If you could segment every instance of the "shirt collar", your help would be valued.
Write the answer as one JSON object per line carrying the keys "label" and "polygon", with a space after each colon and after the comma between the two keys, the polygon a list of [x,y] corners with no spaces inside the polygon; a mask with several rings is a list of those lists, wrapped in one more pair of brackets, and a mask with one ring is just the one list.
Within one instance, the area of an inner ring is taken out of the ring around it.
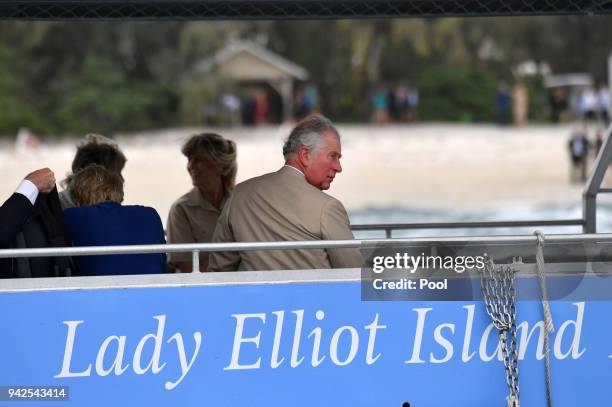
{"label": "shirt collar", "polygon": [[286,167],[290,168],[305,177],[305,175],[302,171],[295,167],[287,164],[285,164],[283,168]]}
{"label": "shirt collar", "polygon": [[[194,187],[189,193],[187,199],[187,204],[191,206],[196,206],[201,207],[207,210],[212,211],[219,212],[220,210],[216,208],[210,203],[203,198],[202,195],[197,187]],[[228,194],[226,190],[223,198],[221,202],[221,209],[224,205],[224,204],[228,197]]]}

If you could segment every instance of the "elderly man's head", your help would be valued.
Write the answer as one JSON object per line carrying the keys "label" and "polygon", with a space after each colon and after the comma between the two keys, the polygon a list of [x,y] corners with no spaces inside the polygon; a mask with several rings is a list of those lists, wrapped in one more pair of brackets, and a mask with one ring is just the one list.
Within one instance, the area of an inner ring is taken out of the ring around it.
{"label": "elderly man's head", "polygon": [[101,165],[93,164],[79,171],[72,177],[70,185],[74,201],[77,206],[87,206],[109,201],[121,203],[124,195],[123,188],[123,180],[120,175],[107,169]]}
{"label": "elderly man's head", "polygon": [[338,132],[329,119],[318,115],[306,118],[297,124],[289,136],[283,148],[283,153],[287,164],[293,165],[304,173],[307,181],[312,185],[322,190],[329,189],[336,173],[343,171],[340,164],[341,152],[340,138]]}

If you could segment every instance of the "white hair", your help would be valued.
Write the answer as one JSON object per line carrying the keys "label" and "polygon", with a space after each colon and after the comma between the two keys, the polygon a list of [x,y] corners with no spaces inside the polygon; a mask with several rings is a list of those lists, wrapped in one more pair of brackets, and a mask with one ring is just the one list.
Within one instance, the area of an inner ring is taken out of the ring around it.
{"label": "white hair", "polygon": [[299,122],[290,134],[283,147],[283,154],[285,159],[288,159],[299,151],[303,145],[310,151],[314,153],[318,152],[324,145],[324,136],[326,132],[331,132],[340,137],[338,132],[330,120],[323,116],[319,115],[314,115],[306,118]]}

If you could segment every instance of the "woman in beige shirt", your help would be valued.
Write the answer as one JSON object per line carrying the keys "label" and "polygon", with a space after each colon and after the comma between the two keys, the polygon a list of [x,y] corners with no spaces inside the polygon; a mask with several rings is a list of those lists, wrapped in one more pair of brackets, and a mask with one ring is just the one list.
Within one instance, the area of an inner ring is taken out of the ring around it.
{"label": "woman in beige shirt", "polygon": [[[167,243],[197,243],[210,242],[219,216],[228,197],[234,187],[237,169],[236,158],[236,146],[234,142],[214,133],[205,133],[191,137],[182,148],[182,153],[188,158],[187,169],[192,181],[193,189],[175,201],[170,210],[167,225]],[[182,272],[192,272],[191,253],[170,253],[168,257],[170,263]],[[201,252],[200,257],[200,271],[206,271],[209,257],[208,252]]]}

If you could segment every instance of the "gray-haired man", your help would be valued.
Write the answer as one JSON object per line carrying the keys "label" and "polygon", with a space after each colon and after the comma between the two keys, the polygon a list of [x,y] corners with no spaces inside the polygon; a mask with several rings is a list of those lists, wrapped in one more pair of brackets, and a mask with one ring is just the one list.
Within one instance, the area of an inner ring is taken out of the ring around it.
{"label": "gray-haired man", "polygon": [[[321,116],[311,116],[298,123],[293,130],[283,148],[285,164],[279,171],[251,179],[237,185],[221,214],[214,233],[213,242],[242,242],[316,240],[342,240],[353,239],[346,210],[338,200],[321,191],[329,188],[337,173],[343,171],[340,163],[341,153],[340,136],[330,120]],[[311,250],[224,252],[210,254],[209,271],[260,270],[309,269],[359,267],[362,263],[361,255],[357,249],[315,249]]]}

